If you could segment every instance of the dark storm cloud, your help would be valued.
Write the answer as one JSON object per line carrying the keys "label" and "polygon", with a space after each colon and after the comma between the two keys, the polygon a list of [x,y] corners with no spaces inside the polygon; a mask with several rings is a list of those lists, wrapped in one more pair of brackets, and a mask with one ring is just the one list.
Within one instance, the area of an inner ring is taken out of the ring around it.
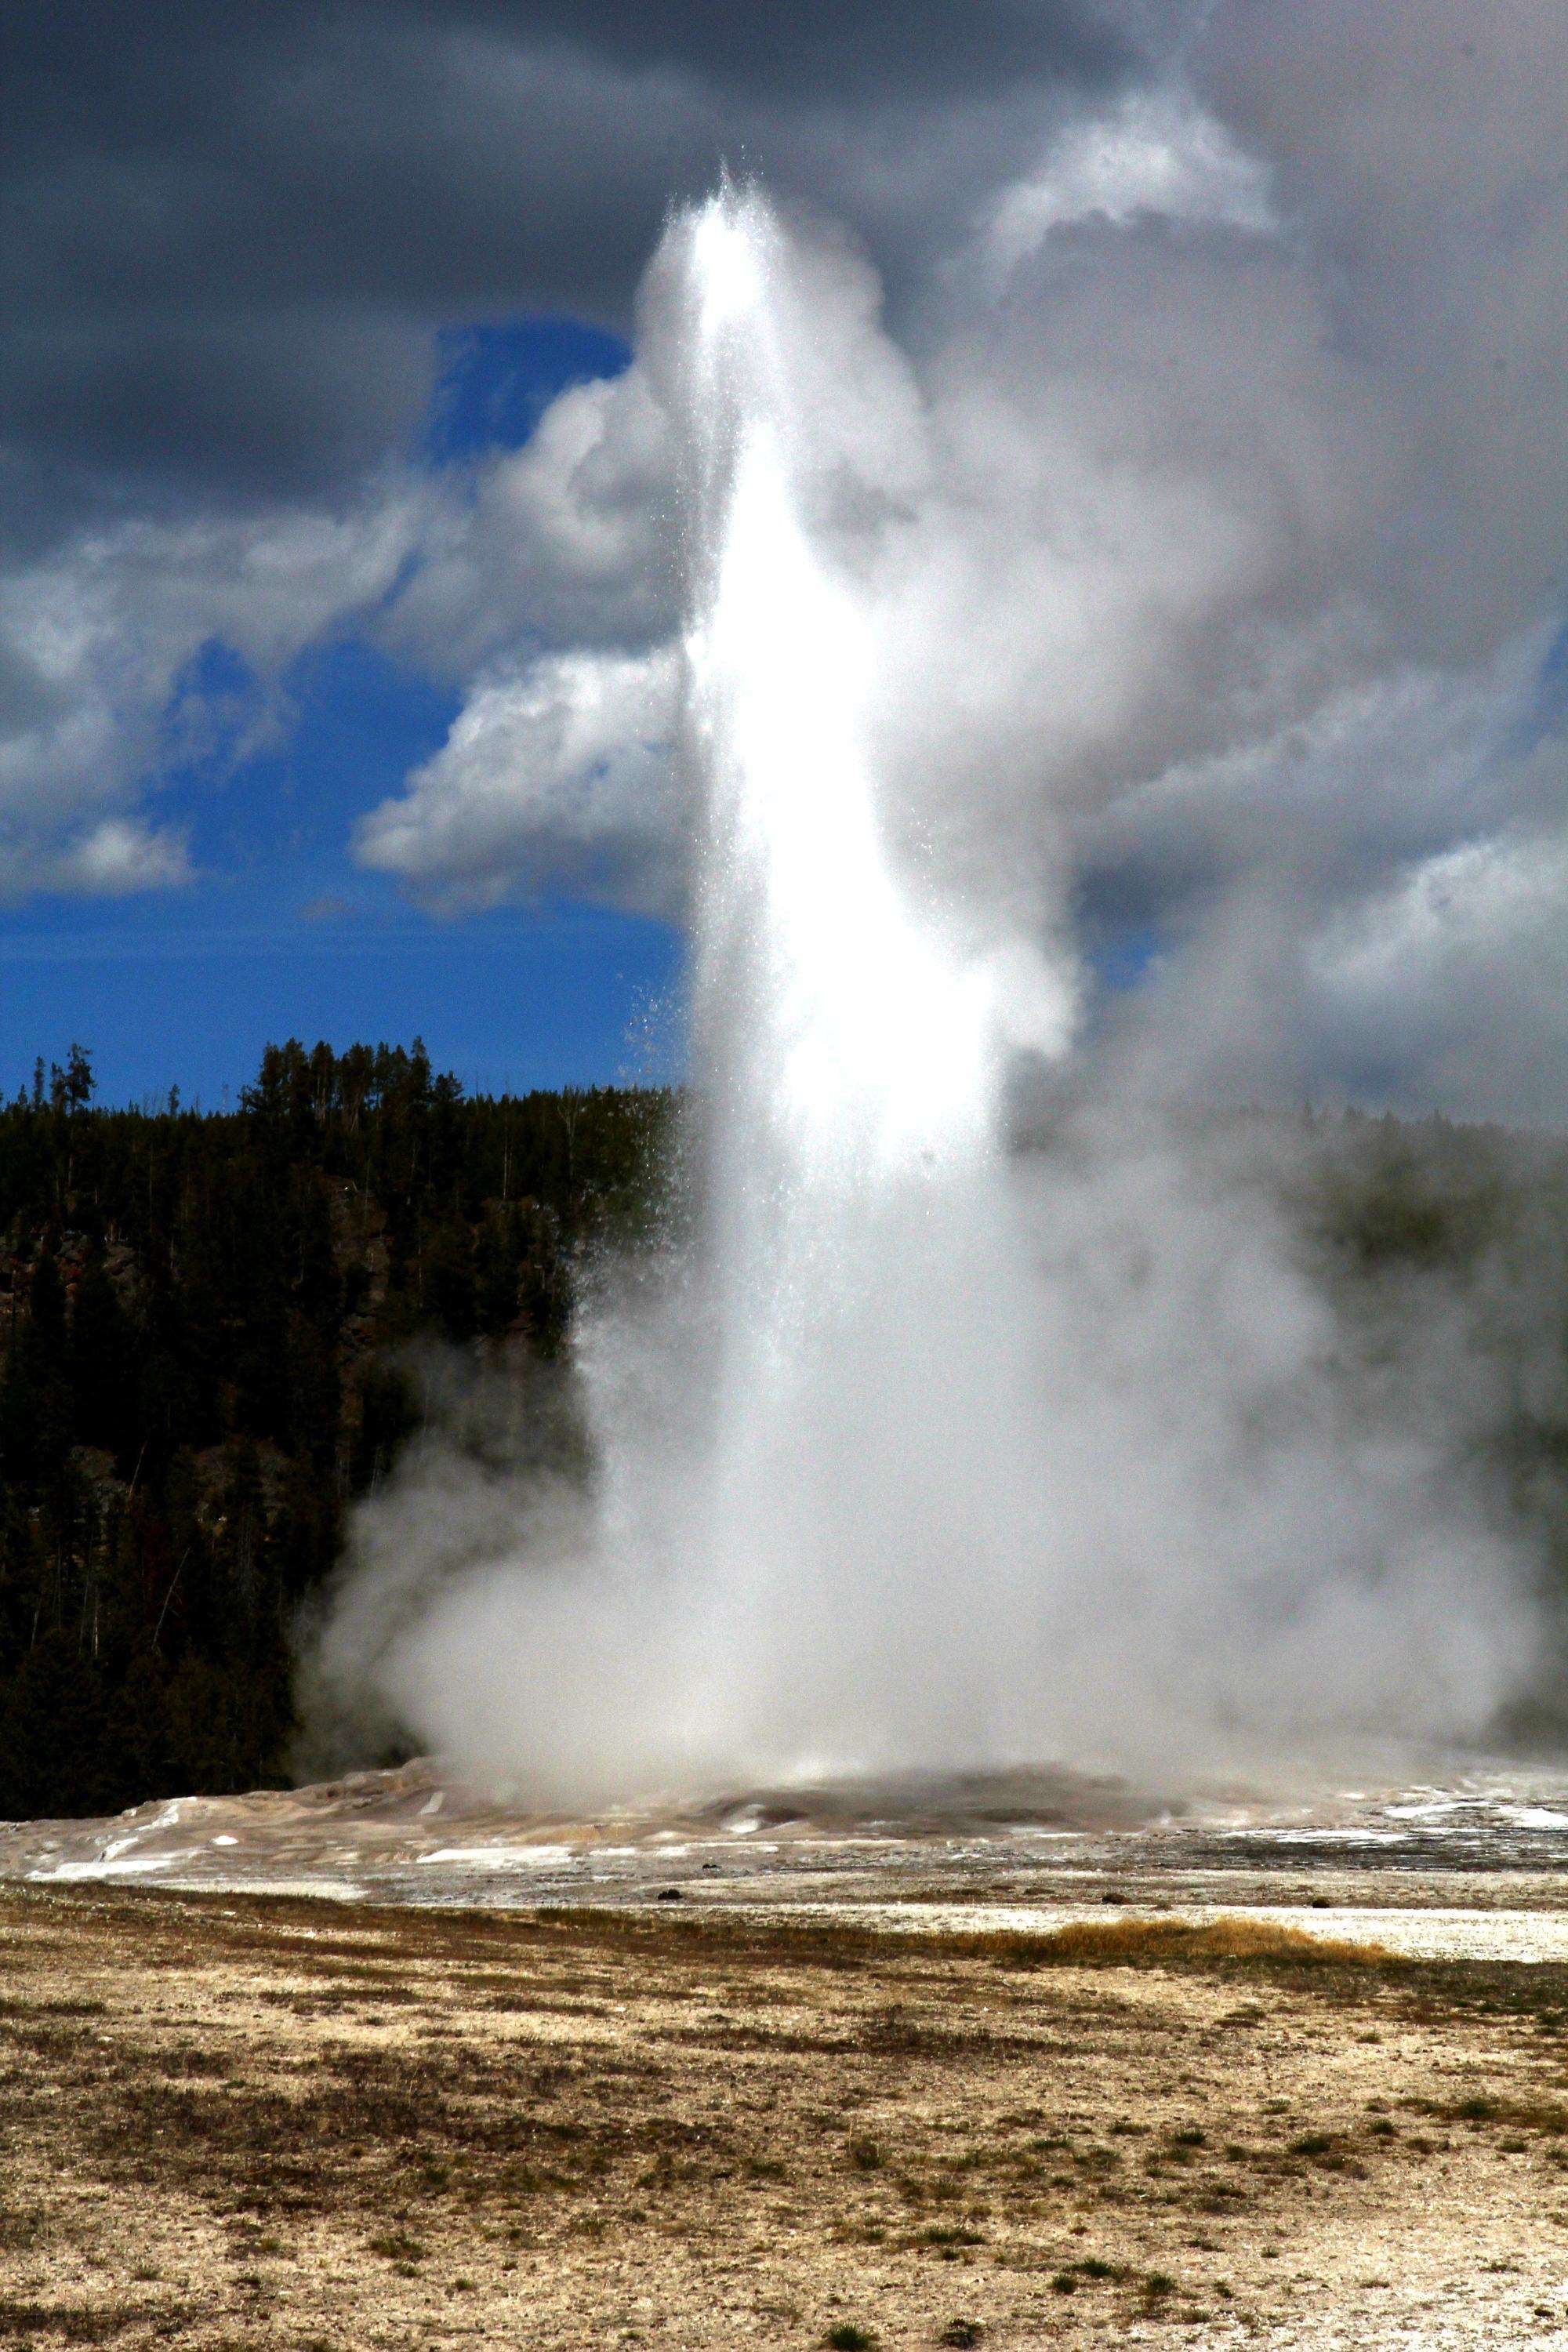
{"label": "dark storm cloud", "polygon": [[876,100],[913,93],[944,100],[1040,77],[1043,68],[1101,79],[1127,63],[1128,42],[1107,16],[1058,0],[860,0],[847,5],[736,5],[734,0],[524,0],[524,5],[476,1],[468,13],[527,37],[548,30],[623,64],[679,68],[709,83],[773,99],[794,93],[814,100],[847,91]]}
{"label": "dark storm cloud", "polygon": [[710,184],[721,159],[762,165],[784,186],[805,186],[868,232],[891,262],[947,222],[1008,151],[1032,141],[1063,84],[1100,83],[1126,69],[1126,43],[1089,5],[1029,0],[738,6],[717,0],[570,0],[451,6],[124,4],[81,0],[7,12],[1,299],[9,331],[0,407],[9,502],[18,526],[78,520],[98,501],[185,493],[316,494],[411,436],[429,391],[433,329],[456,318],[557,309],[620,322],[669,201]]}

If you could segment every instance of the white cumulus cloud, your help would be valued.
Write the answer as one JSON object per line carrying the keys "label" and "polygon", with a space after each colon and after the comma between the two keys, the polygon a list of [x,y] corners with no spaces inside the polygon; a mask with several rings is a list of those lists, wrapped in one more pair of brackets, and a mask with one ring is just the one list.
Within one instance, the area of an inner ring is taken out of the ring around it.
{"label": "white cumulus cloud", "polygon": [[490,677],[473,692],[440,751],[410,777],[405,793],[384,803],[363,820],[356,835],[356,854],[366,866],[395,875],[428,899],[450,910],[560,892],[668,913],[678,901],[684,817],[672,755],[677,695],[677,656],[662,646],[642,654],[589,650],[544,657],[516,674]]}
{"label": "white cumulus cloud", "polygon": [[1266,164],[1242,148],[1226,126],[1183,91],[1131,92],[1112,112],[1070,124],[1050,143],[1036,170],[1005,188],[988,208],[981,240],[983,267],[993,286],[1003,287],[1022,261],[1038,252],[1054,232],[1098,219],[1121,227],[1143,215],[1263,235],[1277,227]]}
{"label": "white cumulus cloud", "polygon": [[[428,528],[433,501],[416,484],[375,483],[354,508],[340,516],[298,509],[259,517],[205,517],[167,523],[142,519],[81,534],[0,581],[0,670],[8,684],[0,742],[0,890],[10,896],[39,888],[123,891],[163,887],[186,876],[184,854],[141,806],[168,763],[170,705],[204,646],[223,643],[265,679],[323,632],[376,610]],[[199,747],[204,732],[203,696],[191,687],[175,750]]]}
{"label": "white cumulus cloud", "polygon": [[1568,834],[1560,828],[1489,835],[1442,851],[1416,863],[1385,891],[1337,919],[1315,944],[1310,967],[1321,998],[1320,1014],[1342,1066],[1369,1066],[1406,1103],[1443,1102],[1470,1117],[1530,1123],[1559,1112],[1568,1084]]}

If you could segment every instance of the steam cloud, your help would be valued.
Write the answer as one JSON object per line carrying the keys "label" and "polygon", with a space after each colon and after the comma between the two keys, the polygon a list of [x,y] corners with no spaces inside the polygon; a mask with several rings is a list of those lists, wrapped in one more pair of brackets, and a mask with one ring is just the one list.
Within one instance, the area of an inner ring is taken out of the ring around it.
{"label": "steam cloud", "polygon": [[[631,797],[661,889],[689,895],[694,939],[697,1244],[632,1269],[602,1268],[574,1346],[595,1471],[584,1485],[513,1454],[428,1443],[358,1518],[353,1558],[311,1671],[338,1706],[378,1706],[461,1767],[553,1801],[816,1770],[1041,1758],[1179,1762],[1353,1732],[1474,1734],[1516,1685],[1532,1645],[1528,1549],[1463,1464],[1485,1377],[1456,1302],[1435,1292],[1406,1311],[1398,1355],[1346,1325],[1297,1260],[1258,1140],[1173,1120],[1170,1099],[1222,1068],[1245,1087],[1267,1070],[1264,1027],[1237,995],[1318,961],[1345,1019],[1438,888],[1422,830],[1465,775],[1466,694],[1430,665],[1472,622],[1386,575],[1367,513],[1388,509],[1398,449],[1325,333],[1271,177],[1189,92],[1058,137],[1033,174],[988,205],[935,295],[918,366],[882,327],[876,276],[844,239],[734,193],[675,220],[644,284],[637,369],[574,413],[607,481],[619,433],[681,515],[680,636],[489,677],[471,725],[366,829],[365,854],[410,869],[434,835],[496,848],[488,744],[526,741],[549,823],[624,848]],[[1111,1016],[1092,1006],[1075,946],[1074,893],[1116,860],[1124,877],[1163,830],[1213,907],[1163,987]],[[1347,738],[1363,749],[1384,879],[1340,930],[1312,926],[1321,877],[1342,847]],[[1007,1150],[1008,1093],[1024,1073],[1049,1103],[1050,1148],[1022,1158]],[[1451,871],[1447,898],[1491,905],[1521,836],[1498,836],[1487,877]],[[1414,742],[1458,748],[1402,792],[1374,754]],[[1289,736],[1300,791],[1287,816],[1253,787]],[[1176,404],[1154,360],[1170,347],[1188,383]]]}

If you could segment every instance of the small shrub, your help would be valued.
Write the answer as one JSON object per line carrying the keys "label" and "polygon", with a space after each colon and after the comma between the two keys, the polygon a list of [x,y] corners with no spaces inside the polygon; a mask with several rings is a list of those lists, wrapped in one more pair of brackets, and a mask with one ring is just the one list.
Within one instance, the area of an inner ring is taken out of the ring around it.
{"label": "small shrub", "polygon": [[982,2324],[967,2318],[958,2317],[950,2321],[940,2333],[936,2342],[950,2352],[973,2352],[981,2344],[984,2331]]}
{"label": "small shrub", "polygon": [[869,2172],[880,2169],[886,2161],[885,2153],[879,2143],[870,2137],[858,2137],[848,2142],[848,2153],[852,2163],[858,2169]]}
{"label": "small shrub", "polygon": [[829,2328],[823,2341],[831,2352],[871,2352],[878,2340],[873,2332],[853,2322],[839,2322]]}
{"label": "small shrub", "polygon": [[1050,2283],[1055,2292],[1063,2294],[1074,2293],[1080,2282],[1103,2282],[1116,2279],[1122,2274],[1119,2267],[1099,2257],[1089,2256],[1075,2262],[1054,2274]]}
{"label": "small shrub", "polygon": [[374,2253],[398,2263],[416,2263],[424,2259],[426,2250],[422,2244],[404,2231],[399,2230],[369,2240],[369,2250]]}

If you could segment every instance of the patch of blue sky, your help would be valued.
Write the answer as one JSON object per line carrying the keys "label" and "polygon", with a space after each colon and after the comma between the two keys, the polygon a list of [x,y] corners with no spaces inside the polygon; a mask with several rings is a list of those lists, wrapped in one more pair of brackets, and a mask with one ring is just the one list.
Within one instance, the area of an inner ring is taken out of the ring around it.
{"label": "patch of blue sky", "polygon": [[632,352],[623,339],[601,328],[567,317],[527,317],[465,324],[442,331],[437,385],[422,438],[423,455],[436,466],[470,459],[489,448],[520,446],[529,438],[552,400],[572,385],[620,373],[629,363]]}
{"label": "patch of blue sky", "polygon": [[1537,670],[1531,703],[1523,724],[1528,746],[1562,732],[1568,724],[1568,621],[1562,623],[1549,642]]}
{"label": "patch of blue sky", "polygon": [[[441,746],[460,704],[454,690],[355,637],[336,637],[307,650],[279,682],[265,686],[221,640],[208,642],[187,667],[166,709],[157,774],[148,779],[148,813],[186,835],[195,878],[179,890],[110,901],[45,896],[0,917],[0,1087],[12,1093],[39,1055],[58,1059],[74,1038],[94,1050],[104,1100],[233,1097],[252,1075],[265,1044],[287,1035],[407,1042],[420,1033],[439,1066],[454,1068],[468,1087],[529,1087],[679,1075],[679,940],[670,925],[589,907],[508,908],[439,919],[409,904],[391,880],[357,866],[352,846],[355,824]],[[544,318],[472,323],[443,335],[440,378],[420,453],[433,467],[521,444],[563,388],[625,367],[630,353],[620,339],[578,320]]]}
{"label": "patch of blue sky", "polygon": [[1568,730],[1568,619],[1563,619],[1547,638],[1539,660],[1518,697],[1518,707],[1502,735],[1500,748],[1503,757],[1524,759],[1540,745]]}
{"label": "patch of blue sky", "polygon": [[493,909],[458,925],[389,908],[378,922],[323,913],[296,924],[204,919],[194,908],[172,922],[168,902],[140,899],[111,908],[78,901],[41,901],[0,933],[0,1089],[10,1095],[29,1077],[35,1055],[61,1060],[77,1038],[93,1053],[102,1101],[161,1100],[177,1085],[184,1098],[219,1108],[253,1075],[265,1045],[292,1035],[333,1043],[425,1040],[438,1067],[453,1069],[471,1091],[664,1081],[679,1075],[681,1058],[679,946],[669,925],[596,908]]}
{"label": "patch of blue sky", "polygon": [[1099,939],[1089,950],[1087,960],[1097,982],[1104,989],[1114,993],[1131,991],[1147,982],[1171,947],[1170,936],[1160,927],[1151,923],[1133,923],[1120,928]]}
{"label": "patch of blue sky", "polygon": [[186,746],[155,799],[161,822],[180,824],[187,834],[203,920],[231,901],[248,923],[311,918],[325,896],[341,913],[382,906],[388,886],[354,866],[350,848],[354,823],[368,809],[400,789],[408,772],[440,748],[461,705],[458,693],[352,636],[307,649],[267,694],[226,648],[205,648],[177,702],[169,740]]}

